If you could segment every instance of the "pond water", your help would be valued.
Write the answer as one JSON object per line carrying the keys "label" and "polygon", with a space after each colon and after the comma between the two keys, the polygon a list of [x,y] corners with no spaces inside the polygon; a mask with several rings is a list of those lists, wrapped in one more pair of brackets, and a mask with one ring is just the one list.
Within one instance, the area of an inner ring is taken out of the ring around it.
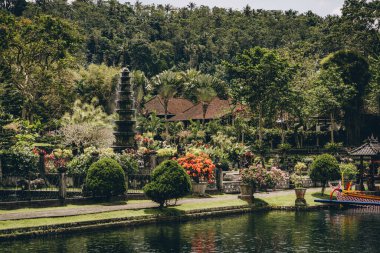
{"label": "pond water", "polygon": [[205,219],[197,221],[179,223],[159,224],[136,227],[98,231],[26,240],[19,240],[0,243],[0,252],[37,252],[41,253],[54,252],[70,253],[85,252],[196,252],[362,252],[380,252],[380,239],[378,235],[380,230],[380,211],[373,212],[354,209],[342,211],[294,212],[281,212],[277,211],[265,212],[220,218]]}

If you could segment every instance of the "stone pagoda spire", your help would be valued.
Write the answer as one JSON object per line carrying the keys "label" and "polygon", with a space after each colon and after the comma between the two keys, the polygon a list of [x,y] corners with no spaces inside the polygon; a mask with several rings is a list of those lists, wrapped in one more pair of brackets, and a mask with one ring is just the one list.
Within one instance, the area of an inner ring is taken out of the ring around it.
{"label": "stone pagoda spire", "polygon": [[135,134],[135,127],[136,123],[135,116],[134,101],[132,93],[132,88],[130,82],[129,72],[128,68],[123,68],[121,74],[120,82],[118,87],[117,94],[116,106],[117,120],[115,121],[116,127],[114,134],[116,140],[115,141],[113,148],[115,152],[120,153],[126,149],[133,149],[135,146],[135,142],[134,138]]}

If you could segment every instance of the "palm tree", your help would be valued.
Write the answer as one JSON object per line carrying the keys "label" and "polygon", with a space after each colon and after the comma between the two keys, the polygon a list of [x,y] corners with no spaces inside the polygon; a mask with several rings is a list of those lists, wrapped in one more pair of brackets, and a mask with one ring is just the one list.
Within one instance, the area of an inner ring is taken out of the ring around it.
{"label": "palm tree", "polygon": [[134,5],[135,10],[141,10],[142,6],[142,2],[141,2],[138,0],[137,0]]}
{"label": "palm tree", "polygon": [[194,93],[194,90],[196,90],[198,86],[197,87],[198,84],[197,79],[200,74],[201,76],[201,72],[195,69],[189,69],[184,72],[182,72],[183,84],[184,85],[183,90],[183,96],[188,99],[189,99],[194,102],[195,102],[197,98],[196,97]]}
{"label": "palm tree", "polygon": [[135,101],[135,107],[137,110],[137,112],[141,113],[141,110],[144,104],[144,98],[151,89],[151,86],[149,80],[145,75],[143,71],[137,70],[130,72],[131,82],[131,84],[133,88]]}
{"label": "palm tree", "polygon": [[196,6],[197,5],[193,2],[190,2],[187,7],[191,10],[189,11],[193,11],[193,10]]}
{"label": "palm tree", "polygon": [[154,77],[153,80],[154,84],[158,87],[158,94],[161,98],[163,101],[164,110],[165,116],[165,129],[167,135],[168,133],[168,123],[167,119],[168,109],[169,100],[174,97],[177,93],[177,89],[182,79],[181,75],[177,72],[169,71],[163,71],[163,72]]}
{"label": "palm tree", "polygon": [[243,12],[246,16],[250,16],[251,14],[251,8],[248,4],[244,7]]}
{"label": "palm tree", "polygon": [[207,74],[200,74],[195,77],[194,81],[196,89],[196,95],[197,101],[202,103],[203,117],[202,125],[206,124],[205,123],[205,118],[208,107],[210,103],[217,95],[216,91],[214,90],[213,86],[217,81],[217,79],[211,75]]}
{"label": "palm tree", "polygon": [[167,3],[164,7],[164,8],[166,12],[167,15],[172,9],[172,5],[168,4]]}

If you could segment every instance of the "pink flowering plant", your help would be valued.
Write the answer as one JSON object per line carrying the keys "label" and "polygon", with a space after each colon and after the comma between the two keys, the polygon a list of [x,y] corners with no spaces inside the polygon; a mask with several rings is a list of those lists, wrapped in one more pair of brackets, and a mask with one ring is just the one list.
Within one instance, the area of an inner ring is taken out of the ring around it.
{"label": "pink flowering plant", "polygon": [[253,165],[246,169],[244,169],[240,170],[240,174],[242,183],[251,185],[254,189],[267,188],[273,188],[281,182],[286,179],[286,173],[285,173],[281,170],[275,167],[272,167],[269,171],[259,163],[260,164]]}
{"label": "pink flowering plant", "polygon": [[73,156],[72,151],[68,149],[54,149],[49,155],[46,151],[42,150],[37,150],[37,148],[35,152],[39,152],[39,154],[43,154],[44,156],[44,161],[46,170],[50,172],[55,172],[60,168],[66,167],[67,164]]}
{"label": "pink flowering plant", "polygon": [[159,142],[154,140],[153,137],[154,136],[150,133],[145,133],[147,134],[141,135],[139,134],[135,136],[135,140],[140,149],[144,150],[144,153],[149,153],[153,150],[155,150],[158,148],[159,144]]}
{"label": "pink flowering plant", "polygon": [[270,188],[274,188],[282,182],[286,180],[287,174],[283,171],[280,169],[276,167],[273,167],[267,172],[268,176],[267,187]]}
{"label": "pink flowering plant", "polygon": [[250,185],[255,189],[263,187],[266,184],[267,180],[267,172],[265,168],[260,164],[255,164],[257,165],[253,165],[248,168],[240,170],[240,174],[242,183]]}

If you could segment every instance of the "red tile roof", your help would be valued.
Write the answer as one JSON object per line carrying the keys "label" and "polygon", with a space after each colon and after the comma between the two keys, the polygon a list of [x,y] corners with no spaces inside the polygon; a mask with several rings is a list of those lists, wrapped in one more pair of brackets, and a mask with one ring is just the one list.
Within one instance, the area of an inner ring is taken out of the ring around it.
{"label": "red tile roof", "polygon": [[[232,112],[233,106],[230,100],[222,100],[218,98],[214,98],[210,103],[208,107],[206,112],[205,119],[215,119],[220,118]],[[176,115],[169,119],[169,121],[174,121],[195,120],[199,120],[203,119],[203,114],[202,103],[199,103],[180,114]]]}
{"label": "red tile roof", "polygon": [[[192,107],[194,104],[190,101],[186,99],[182,98],[171,98],[170,100],[169,98],[168,109],[168,114],[171,115],[176,115],[181,113]],[[144,108],[147,113],[150,113],[155,112],[157,116],[158,115],[162,116],[165,115],[164,104],[163,99],[159,96],[155,96],[155,97],[146,102]]]}

